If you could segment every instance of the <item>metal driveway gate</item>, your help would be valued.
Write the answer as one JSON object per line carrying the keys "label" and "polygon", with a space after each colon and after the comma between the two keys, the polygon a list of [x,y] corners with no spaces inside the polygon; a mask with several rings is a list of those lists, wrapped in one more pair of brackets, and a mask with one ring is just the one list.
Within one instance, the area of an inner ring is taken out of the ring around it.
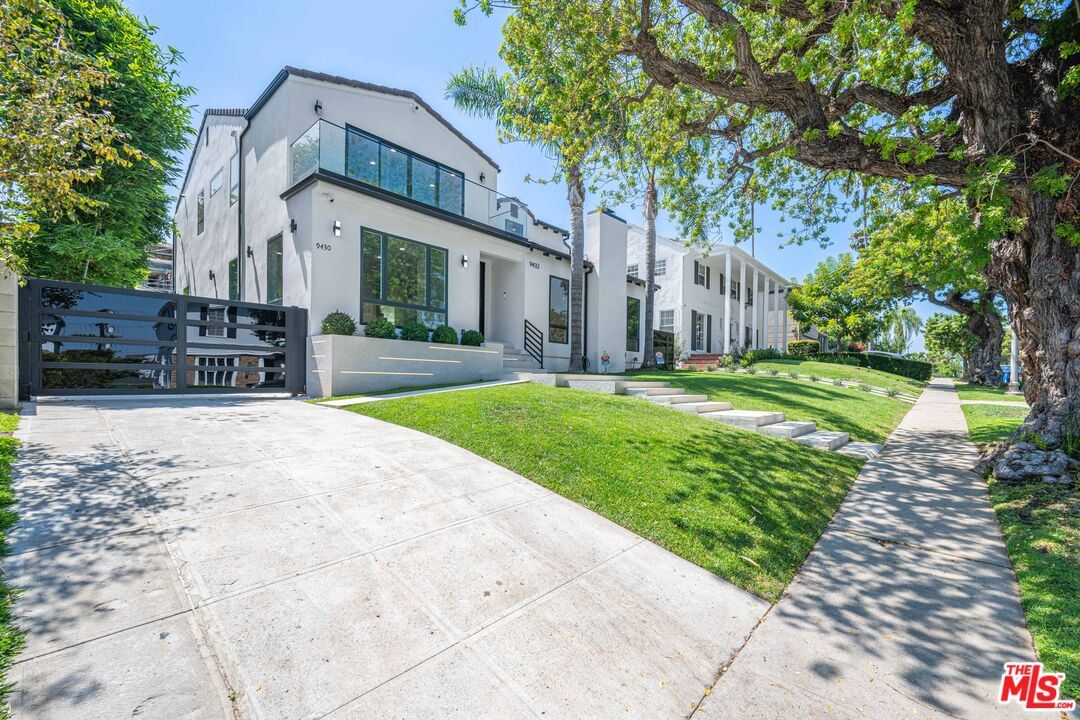
{"label": "metal driveway gate", "polygon": [[254,392],[303,393],[305,380],[306,311],[300,308],[36,279],[29,279],[20,290],[20,394],[26,399],[33,395],[141,394]]}

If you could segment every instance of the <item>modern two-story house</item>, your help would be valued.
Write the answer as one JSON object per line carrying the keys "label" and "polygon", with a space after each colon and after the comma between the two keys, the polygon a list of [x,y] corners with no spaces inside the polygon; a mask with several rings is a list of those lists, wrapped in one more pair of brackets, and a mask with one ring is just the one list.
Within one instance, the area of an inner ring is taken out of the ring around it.
{"label": "modern two-story house", "polygon": [[[481,331],[488,340],[500,342],[518,360],[528,332],[542,334],[544,368],[563,370],[569,363],[568,329],[570,262],[566,231],[535,216],[524,201],[497,192],[499,164],[414,93],[286,66],[248,108],[205,112],[175,214],[174,281],[178,293],[307,307],[313,334],[330,311],[346,311],[362,325],[379,316],[389,318],[399,327],[413,321]],[[626,273],[626,224],[610,214],[595,212],[588,215],[586,262],[586,349],[594,368],[607,352],[612,372],[641,359],[645,348],[632,349],[634,332],[639,332],[644,282]]]}
{"label": "modern two-story house", "polygon": [[[727,354],[736,349],[771,347],[786,352],[788,340],[800,337],[797,328],[789,319],[786,297],[792,283],[741,248],[733,245],[716,245],[705,252],[703,248],[690,247],[678,240],[658,235],[656,245],[655,280],[659,287],[656,292],[654,325],[656,329],[680,334],[689,354]],[[636,277],[644,277],[646,265],[645,229],[631,224],[628,228],[627,274]]]}

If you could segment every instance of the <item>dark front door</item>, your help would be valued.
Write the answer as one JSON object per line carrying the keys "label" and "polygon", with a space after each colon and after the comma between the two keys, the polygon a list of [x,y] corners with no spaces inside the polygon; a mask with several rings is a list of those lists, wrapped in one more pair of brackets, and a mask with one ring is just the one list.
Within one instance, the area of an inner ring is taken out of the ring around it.
{"label": "dark front door", "polygon": [[485,335],[486,294],[486,262],[480,261],[479,284],[479,320],[478,324],[480,334]]}

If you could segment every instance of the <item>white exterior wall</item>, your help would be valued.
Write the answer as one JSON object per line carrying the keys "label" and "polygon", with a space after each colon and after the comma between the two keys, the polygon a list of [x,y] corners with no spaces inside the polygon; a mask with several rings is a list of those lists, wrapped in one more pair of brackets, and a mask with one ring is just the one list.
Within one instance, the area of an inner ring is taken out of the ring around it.
{"label": "white exterior wall", "polygon": [[606,213],[594,211],[589,213],[586,229],[585,256],[595,266],[588,279],[590,288],[595,287],[595,296],[590,298],[587,316],[588,333],[586,351],[590,361],[590,370],[601,371],[600,357],[606,352],[611,360],[607,372],[618,373],[625,369],[626,353],[626,297],[632,285],[627,282],[626,271],[627,223]]}
{"label": "white exterior wall", "polygon": [[[238,222],[239,202],[229,205],[229,190],[232,180],[230,173],[230,160],[238,145],[238,138],[246,123],[241,116],[208,115],[193,151],[192,165],[176,209],[175,219],[177,230],[174,251],[175,290],[181,293],[186,286],[193,295],[228,298],[228,261],[238,255]],[[197,199],[200,192],[204,194],[204,231],[200,234],[197,227]],[[222,188],[211,197],[210,192],[211,179],[222,170]],[[216,280],[209,279],[209,270],[214,270]]]}

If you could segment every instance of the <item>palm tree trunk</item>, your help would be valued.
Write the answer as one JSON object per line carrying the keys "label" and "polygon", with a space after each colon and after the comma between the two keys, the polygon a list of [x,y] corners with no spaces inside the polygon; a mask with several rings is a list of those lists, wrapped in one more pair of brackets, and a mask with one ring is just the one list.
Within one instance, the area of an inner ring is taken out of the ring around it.
{"label": "palm tree trunk", "polygon": [[584,220],[583,208],[585,197],[585,188],[580,164],[576,163],[567,168],[567,196],[570,209],[571,275],[570,290],[570,317],[569,321],[570,343],[570,372],[584,372],[583,356],[585,352],[584,343]]}
{"label": "palm tree trunk", "polygon": [[654,169],[650,168],[644,198],[644,218],[646,249],[646,291],[644,315],[644,328],[643,367],[655,367],[654,350],[654,306],[656,286],[655,281],[656,242],[657,192]]}

